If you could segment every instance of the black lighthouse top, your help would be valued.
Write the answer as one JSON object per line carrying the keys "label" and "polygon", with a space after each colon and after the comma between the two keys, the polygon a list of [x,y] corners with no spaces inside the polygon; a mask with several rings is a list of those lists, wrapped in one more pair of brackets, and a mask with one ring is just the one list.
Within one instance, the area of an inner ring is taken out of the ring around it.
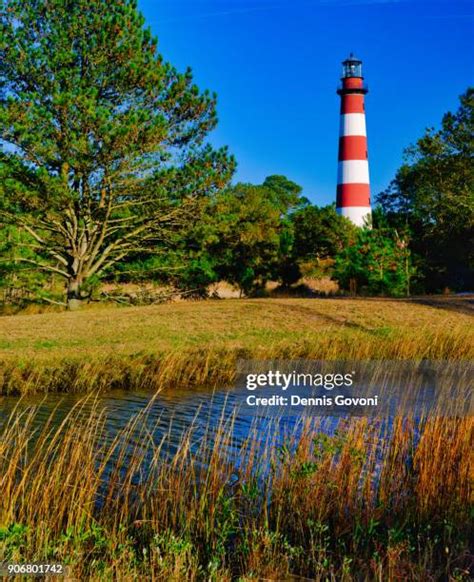
{"label": "black lighthouse top", "polygon": [[341,96],[351,94],[360,94],[365,95],[369,91],[362,75],[362,61],[356,57],[352,52],[349,57],[342,63],[343,66],[341,82],[336,92]]}
{"label": "black lighthouse top", "polygon": [[342,78],[362,78],[362,61],[357,58],[352,52],[349,57],[342,63],[343,67]]}

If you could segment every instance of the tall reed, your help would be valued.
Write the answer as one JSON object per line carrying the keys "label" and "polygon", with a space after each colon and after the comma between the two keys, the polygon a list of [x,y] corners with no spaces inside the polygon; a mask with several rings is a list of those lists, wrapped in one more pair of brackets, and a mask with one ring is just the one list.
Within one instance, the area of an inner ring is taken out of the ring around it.
{"label": "tall reed", "polygon": [[325,331],[315,337],[263,342],[252,346],[233,346],[223,341],[222,347],[213,346],[171,348],[156,353],[112,354],[100,357],[88,352],[66,357],[55,356],[38,358],[12,357],[0,359],[0,394],[16,395],[55,392],[79,393],[96,392],[112,389],[149,389],[156,390],[176,386],[207,386],[212,387],[227,385],[234,381],[237,359],[280,359],[374,360],[418,360],[425,359],[458,361],[473,358],[473,347],[463,327],[446,330],[431,330],[425,327],[417,329],[400,330],[387,336],[380,332],[368,334],[364,332],[341,330],[330,332]]}
{"label": "tall reed", "polygon": [[81,580],[289,580],[294,575],[316,580],[468,580],[469,557],[468,542],[471,534],[472,478],[470,459],[473,442],[474,418],[427,417],[416,422],[398,417],[389,428],[381,419],[369,423],[367,419],[340,420],[337,430],[330,434],[314,420],[303,419],[283,440],[276,438],[277,431],[270,430],[264,435],[255,428],[239,449],[233,441],[233,417],[223,415],[218,425],[198,434],[195,423],[182,434],[178,448],[170,453],[169,434],[157,441],[149,408],[136,416],[113,439],[106,431],[106,414],[100,404],[81,400],[58,425],[54,412],[39,428],[36,409],[17,407],[0,428],[0,561],[59,561],[69,565],[71,576]]}

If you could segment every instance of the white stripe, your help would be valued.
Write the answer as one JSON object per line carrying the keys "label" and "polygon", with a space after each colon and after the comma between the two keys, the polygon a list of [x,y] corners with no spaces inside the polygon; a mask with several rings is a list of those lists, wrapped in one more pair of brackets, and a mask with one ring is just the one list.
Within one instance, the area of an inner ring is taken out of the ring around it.
{"label": "white stripe", "polygon": [[370,183],[369,178],[369,169],[367,160],[348,160],[344,161],[339,161],[338,166],[338,184],[358,183],[365,184]]}
{"label": "white stripe", "polygon": [[349,114],[342,114],[340,121],[340,136],[366,136],[366,121],[364,113],[351,113]]}
{"label": "white stripe", "polygon": [[371,207],[357,207],[354,206],[350,207],[342,207],[337,209],[338,214],[346,217],[357,226],[361,227],[366,225],[370,226],[371,212]]}

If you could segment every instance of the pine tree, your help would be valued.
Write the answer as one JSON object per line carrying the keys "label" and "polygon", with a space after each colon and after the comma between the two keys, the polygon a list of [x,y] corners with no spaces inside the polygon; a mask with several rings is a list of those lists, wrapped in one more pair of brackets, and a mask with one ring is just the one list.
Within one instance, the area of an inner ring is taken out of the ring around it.
{"label": "pine tree", "polygon": [[415,270],[412,264],[411,256],[406,241],[395,231],[380,229],[368,229],[364,228],[357,231],[355,240],[351,242],[337,254],[334,271],[334,276],[342,288],[368,295],[380,295],[397,296],[410,295],[410,280],[415,274]]}
{"label": "pine tree", "polygon": [[1,221],[15,225],[28,234],[36,258],[18,257],[45,272],[54,272],[66,280],[69,307],[76,308],[87,295],[91,281],[101,277],[130,254],[146,250],[150,244],[164,244],[167,238],[192,221],[197,201],[205,195],[226,185],[232,175],[234,162],[225,149],[215,151],[205,144],[206,135],[216,126],[216,96],[200,91],[193,83],[191,71],[180,73],[157,52],[157,41],[146,27],[135,0],[1,0],[0,21],[0,196]]}

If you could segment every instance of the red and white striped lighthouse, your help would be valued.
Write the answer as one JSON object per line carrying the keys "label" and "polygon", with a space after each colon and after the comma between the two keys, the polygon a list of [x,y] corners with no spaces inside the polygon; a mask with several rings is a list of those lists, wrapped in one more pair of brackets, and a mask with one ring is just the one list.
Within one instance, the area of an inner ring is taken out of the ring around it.
{"label": "red and white striped lighthouse", "polygon": [[364,97],[368,91],[362,75],[362,62],[352,54],[343,63],[342,83],[337,92],[341,97],[339,150],[338,163],[337,207],[338,213],[348,218],[357,226],[363,226],[370,223],[371,212],[370,199],[370,187]]}

